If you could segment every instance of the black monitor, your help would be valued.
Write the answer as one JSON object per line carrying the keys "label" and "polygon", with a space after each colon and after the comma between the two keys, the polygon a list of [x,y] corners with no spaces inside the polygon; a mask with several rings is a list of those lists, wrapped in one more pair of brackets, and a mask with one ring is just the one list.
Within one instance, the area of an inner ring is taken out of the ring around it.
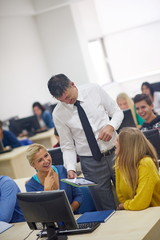
{"label": "black monitor", "polygon": [[77,229],[78,226],[76,222],[69,202],[66,194],[64,190],[59,190],[55,191],[51,191],[33,192],[18,193],[17,196],[18,201],[23,213],[26,220],[30,228],[34,230],[38,229],[42,229],[47,228],[47,234],[49,230],[50,231],[56,232],[56,229]]}
{"label": "black monitor", "polygon": [[118,134],[121,128],[122,129],[124,127],[136,127],[132,114],[131,110],[129,109],[125,110],[123,110],[124,117],[122,122],[118,130],[117,129]]}
{"label": "black monitor", "polygon": [[10,119],[10,123],[9,127],[10,131],[11,131],[17,136],[21,133],[22,133],[23,130],[26,130],[29,136],[35,135],[34,134],[38,131],[36,130],[40,129],[40,125],[38,119],[36,115],[32,115],[34,116],[29,116],[27,117],[14,120],[15,119],[11,120]]}

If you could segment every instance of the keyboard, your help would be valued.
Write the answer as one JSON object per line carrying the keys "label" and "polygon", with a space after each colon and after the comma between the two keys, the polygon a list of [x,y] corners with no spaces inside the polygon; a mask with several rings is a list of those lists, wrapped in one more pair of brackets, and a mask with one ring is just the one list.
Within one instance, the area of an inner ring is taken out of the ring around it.
{"label": "keyboard", "polygon": [[[58,234],[74,235],[75,234],[90,233],[94,231],[100,224],[99,222],[93,222],[91,223],[84,223],[78,224],[78,228],[77,229],[65,230],[58,230],[57,233]],[[42,238],[43,237],[47,237],[47,231],[45,230],[43,231],[41,231],[36,235]]]}

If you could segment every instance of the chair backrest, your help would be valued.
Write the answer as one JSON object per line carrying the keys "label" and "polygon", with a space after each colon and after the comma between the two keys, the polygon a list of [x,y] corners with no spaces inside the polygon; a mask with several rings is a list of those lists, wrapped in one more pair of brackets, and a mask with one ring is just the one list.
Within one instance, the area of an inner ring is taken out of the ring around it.
{"label": "chair backrest", "polygon": [[158,155],[158,158],[160,158],[160,135],[158,129],[150,129],[152,130],[143,131],[143,133],[146,137],[152,144],[156,150]]}
{"label": "chair backrest", "polygon": [[63,165],[63,157],[62,152],[60,147],[58,147],[54,148],[48,149],[48,151],[50,154],[52,158],[52,164],[55,165]]}

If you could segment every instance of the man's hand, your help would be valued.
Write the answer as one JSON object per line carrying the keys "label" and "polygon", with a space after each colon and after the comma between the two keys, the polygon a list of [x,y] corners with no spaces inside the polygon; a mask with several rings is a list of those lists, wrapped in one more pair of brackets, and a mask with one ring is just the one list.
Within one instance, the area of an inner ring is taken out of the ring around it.
{"label": "man's hand", "polygon": [[68,178],[73,179],[73,178],[77,178],[77,175],[75,171],[71,170],[69,170],[68,173]]}
{"label": "man's hand", "polygon": [[100,130],[98,138],[99,139],[107,142],[111,140],[114,130],[114,128],[110,125],[108,125],[104,127]]}

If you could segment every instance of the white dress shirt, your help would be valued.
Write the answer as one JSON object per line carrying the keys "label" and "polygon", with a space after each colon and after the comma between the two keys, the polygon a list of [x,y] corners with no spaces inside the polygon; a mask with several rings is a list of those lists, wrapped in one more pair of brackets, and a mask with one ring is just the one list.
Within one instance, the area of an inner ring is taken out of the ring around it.
{"label": "white dress shirt", "polygon": [[[72,104],[68,104],[60,102],[59,101],[53,112],[53,117],[58,133],[60,137],[60,145],[62,149],[63,154],[64,164],[67,169],[67,171],[71,170],[75,170],[76,166],[76,159],[77,161],[76,153],[80,156],[92,156],[87,140],[78,115],[77,107]],[[115,130],[118,129],[123,119],[123,113],[115,102],[99,85],[95,84],[89,84],[78,87],[78,99],[81,103],[81,105],[85,111],[91,125],[96,138],[97,139],[100,129],[107,125],[113,126]],[[97,141],[101,151],[102,152],[106,151],[112,148],[115,144],[116,132],[114,132],[112,138],[109,142],[105,142],[101,140],[97,140]],[[111,120],[108,118],[111,117]]]}

